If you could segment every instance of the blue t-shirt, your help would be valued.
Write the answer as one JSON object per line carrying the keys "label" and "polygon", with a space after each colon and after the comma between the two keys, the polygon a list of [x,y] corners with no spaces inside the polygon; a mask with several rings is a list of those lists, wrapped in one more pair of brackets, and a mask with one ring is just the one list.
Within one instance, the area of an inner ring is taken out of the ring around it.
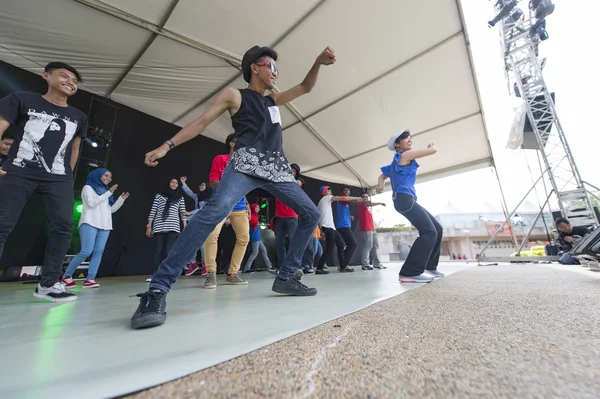
{"label": "blue t-shirt", "polygon": [[408,165],[403,166],[397,165],[402,152],[398,152],[394,156],[392,163],[390,165],[382,167],[381,170],[385,176],[390,178],[393,192],[405,194],[413,196],[416,200],[416,191],[414,186],[416,181],[417,170],[419,166],[416,160],[412,160]]}
{"label": "blue t-shirt", "polygon": [[336,224],[336,229],[345,228],[351,228],[351,218],[349,206],[348,202],[337,201]]}
{"label": "blue t-shirt", "polygon": [[258,226],[255,228],[254,229],[251,225],[250,227],[250,243],[258,242],[262,240],[261,239],[260,226]]}

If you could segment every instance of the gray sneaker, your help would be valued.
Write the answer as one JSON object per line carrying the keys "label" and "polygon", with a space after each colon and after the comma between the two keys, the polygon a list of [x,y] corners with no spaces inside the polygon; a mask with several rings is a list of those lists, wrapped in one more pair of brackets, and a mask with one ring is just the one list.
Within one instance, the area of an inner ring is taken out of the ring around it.
{"label": "gray sneaker", "polygon": [[387,269],[387,267],[380,264],[379,265],[375,265],[373,266],[375,270],[376,269]]}
{"label": "gray sneaker", "polygon": [[399,278],[399,282],[402,283],[429,283],[434,280],[432,279],[434,278],[426,276],[422,274],[421,275],[415,276],[404,276],[400,275]]}
{"label": "gray sneaker", "polygon": [[216,278],[216,277],[215,273],[211,272],[209,272],[206,276],[204,287],[206,289],[213,289],[217,287]]}
{"label": "gray sneaker", "polygon": [[432,277],[437,278],[441,278],[445,277],[445,274],[440,272],[436,270],[426,270],[425,272],[432,276]]}
{"label": "gray sneaker", "polygon": [[248,282],[239,277],[239,274],[236,274],[232,275],[228,274],[226,277],[225,281],[225,285],[248,285]]}

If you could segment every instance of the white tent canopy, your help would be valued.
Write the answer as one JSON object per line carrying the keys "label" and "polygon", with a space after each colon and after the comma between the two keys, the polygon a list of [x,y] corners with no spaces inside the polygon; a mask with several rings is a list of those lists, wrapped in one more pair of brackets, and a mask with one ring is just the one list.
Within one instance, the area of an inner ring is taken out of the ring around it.
{"label": "white tent canopy", "polygon": [[[460,7],[458,0],[301,0],[253,1],[137,0],[3,0],[0,12],[0,59],[38,74],[48,61],[58,60],[73,64],[86,80],[83,88],[172,123],[185,125],[206,110],[219,90],[226,86],[245,87],[239,68],[242,54],[254,44],[272,46],[279,52],[277,88],[289,88],[302,80],[318,54],[329,44],[335,49],[338,59],[335,65],[321,70],[319,83],[310,94],[281,109],[285,151],[291,162],[299,163],[309,177],[359,186],[376,186],[379,167],[391,161],[391,154],[385,146],[390,135],[401,128],[411,128],[417,147],[433,142],[440,148],[438,154],[422,162],[419,180],[432,179],[490,165],[492,157],[485,130]],[[232,130],[229,115],[222,115],[204,134],[221,142]]]}

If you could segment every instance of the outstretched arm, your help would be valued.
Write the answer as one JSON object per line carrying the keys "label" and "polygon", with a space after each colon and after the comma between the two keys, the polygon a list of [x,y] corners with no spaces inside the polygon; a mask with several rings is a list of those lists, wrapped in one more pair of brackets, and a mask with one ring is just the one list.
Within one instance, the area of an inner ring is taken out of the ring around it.
{"label": "outstretched arm", "polygon": [[398,165],[403,166],[408,165],[412,160],[435,154],[438,151],[434,144],[429,144],[426,149],[416,150],[409,150],[402,153],[398,161]]}
{"label": "outstretched arm", "polygon": [[328,46],[318,57],[303,81],[299,84],[285,91],[272,93],[271,96],[275,101],[276,105],[283,105],[290,102],[299,97],[311,91],[315,85],[318,79],[318,76],[321,65],[328,66],[336,62],[335,54],[332,48]]}
{"label": "outstretched arm", "polygon": [[367,202],[363,202],[364,205],[368,207],[373,206],[384,206],[385,208],[386,204],[384,203],[378,203],[369,201]]}
{"label": "outstretched arm", "polygon": [[[187,125],[171,138],[172,143],[176,146],[184,143],[203,133],[206,128],[215,120],[227,110],[233,115],[238,110],[241,103],[241,95],[239,91],[231,87],[227,87],[218,94],[213,104],[198,118]],[[157,160],[165,156],[167,152],[172,148],[165,142],[163,145],[145,155],[145,164],[153,167],[158,164]]]}
{"label": "outstretched arm", "polygon": [[362,198],[358,197],[344,196],[333,196],[332,199],[332,201],[336,201],[355,202],[362,202]]}

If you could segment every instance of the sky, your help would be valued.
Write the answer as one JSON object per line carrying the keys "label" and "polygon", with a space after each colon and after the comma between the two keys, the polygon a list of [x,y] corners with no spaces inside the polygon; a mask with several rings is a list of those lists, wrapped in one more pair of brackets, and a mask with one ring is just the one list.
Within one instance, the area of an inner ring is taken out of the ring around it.
{"label": "sky", "polygon": [[[583,180],[600,187],[600,178],[596,160],[599,141],[592,107],[600,91],[600,79],[597,74],[597,66],[592,61],[595,55],[590,56],[593,48],[598,48],[594,18],[600,14],[600,2],[593,0],[552,0],[556,6],[554,13],[547,18],[547,28],[550,38],[540,45],[540,56],[548,58],[543,74],[550,91],[556,92],[556,109],[574,158]],[[479,0],[462,0],[466,23],[469,34],[474,65],[478,80],[487,129],[497,170],[509,210],[513,210],[541,173],[536,152],[531,150],[512,150],[506,149],[511,121],[507,84],[504,77],[498,28],[489,29],[486,22],[494,16],[493,1]],[[416,185],[418,202],[434,215],[443,212],[449,202],[460,211],[471,212],[483,211],[486,202],[501,209],[500,191],[496,175],[491,168],[486,168]],[[387,192],[373,197],[373,201],[386,203],[387,207],[376,207],[373,211],[375,221],[384,228],[409,222],[392,208],[391,192]],[[529,205],[539,206],[546,198],[544,186],[541,182],[527,199]],[[424,158],[419,163],[424,164],[428,160]],[[582,20],[583,15],[591,17]]]}

